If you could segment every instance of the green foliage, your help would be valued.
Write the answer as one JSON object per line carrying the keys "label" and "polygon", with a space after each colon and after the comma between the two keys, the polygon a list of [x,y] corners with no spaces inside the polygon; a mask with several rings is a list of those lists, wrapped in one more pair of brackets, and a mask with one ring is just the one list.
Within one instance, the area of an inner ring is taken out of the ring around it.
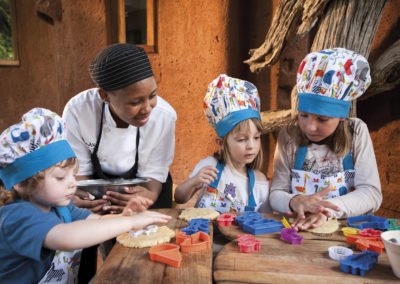
{"label": "green foliage", "polygon": [[10,4],[9,0],[0,0],[0,59],[10,60],[14,59],[13,44],[12,36],[11,21],[11,13]]}

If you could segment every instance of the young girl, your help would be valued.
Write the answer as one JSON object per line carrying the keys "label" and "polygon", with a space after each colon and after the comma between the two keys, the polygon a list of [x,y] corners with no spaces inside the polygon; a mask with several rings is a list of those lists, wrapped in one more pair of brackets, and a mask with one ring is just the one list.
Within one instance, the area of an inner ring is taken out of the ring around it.
{"label": "young girl", "polygon": [[5,283],[74,283],[76,273],[79,268],[80,249],[102,242],[132,229],[138,229],[156,222],[166,223],[170,217],[158,213],[145,211],[152,201],[142,197],[130,200],[122,215],[101,216],[92,214],[88,210],[75,207],[71,202],[76,190],[75,174],[78,168],[75,155],[65,138],[64,126],[60,117],[51,111],[40,108],[36,108],[23,115],[21,123],[11,126],[0,135],[0,177],[4,186],[0,191],[0,282]]}
{"label": "young girl", "polygon": [[259,171],[261,167],[263,155],[260,136],[262,129],[259,110],[260,104],[257,90],[255,86],[249,82],[229,77],[225,75],[221,75],[210,83],[204,101],[205,113],[209,123],[216,131],[218,136],[217,141],[219,148],[218,152],[212,157],[207,157],[198,163],[188,179],[177,187],[175,193],[175,202],[184,203],[188,201],[196,191],[201,190],[200,196],[195,207],[208,208],[213,208],[221,213],[228,212],[242,212],[246,210],[255,210],[263,212],[269,212],[268,195],[268,182],[264,174]]}
{"label": "young girl", "polygon": [[349,118],[349,112],[352,100],[362,95],[371,83],[369,64],[364,57],[352,51],[341,48],[334,48],[311,53],[305,57],[298,70],[297,79],[298,101],[298,114],[292,125],[280,132],[274,159],[274,174],[271,188],[270,201],[272,208],[280,212],[295,211],[298,215],[293,227],[300,229],[320,226],[328,220],[327,215],[342,218],[370,213],[378,209],[382,200],[380,181],[372,143],[366,124],[357,118]]}

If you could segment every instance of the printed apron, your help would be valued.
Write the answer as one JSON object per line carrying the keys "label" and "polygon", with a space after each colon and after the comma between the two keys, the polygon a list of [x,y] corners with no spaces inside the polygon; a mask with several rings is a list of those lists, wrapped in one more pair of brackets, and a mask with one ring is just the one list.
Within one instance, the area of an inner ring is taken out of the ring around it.
{"label": "printed apron", "polygon": [[[56,251],[53,259],[49,269],[44,276],[39,282],[39,284],[50,283],[63,283],[70,284],[77,283],[77,279],[79,268],[82,249],[71,251]],[[71,223],[71,216],[68,207],[57,207],[56,210],[65,223]]]}
{"label": "printed apron", "polygon": [[218,162],[216,166],[218,173],[217,178],[213,182],[209,184],[199,201],[197,207],[202,208],[212,208],[221,213],[228,212],[236,212],[249,211],[255,211],[256,205],[254,194],[254,188],[255,180],[254,171],[248,167],[247,174],[249,182],[249,194],[248,203],[246,206],[236,198],[236,192],[234,188],[229,187],[229,185],[226,185],[224,191],[220,192],[218,189],[218,185],[223,171],[225,166],[224,164]]}
{"label": "printed apron", "polygon": [[304,163],[307,152],[307,146],[302,146],[297,149],[295,159],[294,169],[292,169],[291,186],[292,184],[292,193],[310,195],[321,191],[329,187],[333,188],[326,197],[326,199],[332,198],[344,195],[354,190],[354,178],[355,174],[351,150],[343,159],[343,171],[330,175],[315,173],[308,171],[304,171],[303,168]]}

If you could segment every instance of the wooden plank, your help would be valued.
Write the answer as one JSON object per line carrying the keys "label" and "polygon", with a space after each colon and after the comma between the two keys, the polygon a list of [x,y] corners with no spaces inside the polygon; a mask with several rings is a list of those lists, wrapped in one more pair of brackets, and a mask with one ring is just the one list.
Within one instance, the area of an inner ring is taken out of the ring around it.
{"label": "wooden plank", "polygon": [[[329,235],[318,235],[308,232],[304,231],[299,233],[304,239],[317,240],[334,240],[343,241],[344,239],[342,232],[339,230],[334,233]],[[232,240],[236,239],[238,235],[246,233],[240,227],[236,225],[231,225],[233,226],[219,227],[218,228],[220,231],[227,239]],[[279,238],[280,232],[274,233],[266,234],[256,235],[257,238]],[[266,214],[263,215],[267,218],[270,218],[278,221],[282,220],[280,215]],[[346,226],[346,221],[340,221],[342,227]]]}
{"label": "wooden plank", "polygon": [[281,240],[272,238],[260,238],[262,243],[260,252],[252,254],[239,253],[237,246],[233,241],[224,246],[215,259],[214,266],[214,278],[217,283],[321,283],[321,280],[331,283],[399,283],[400,279],[397,279],[393,274],[386,254],[384,253],[379,257],[378,264],[364,277],[349,274],[341,272],[337,262],[329,258],[328,253],[328,248],[335,245],[348,246],[343,242],[335,241],[305,240],[302,245],[295,246],[284,243]]}
{"label": "wooden plank", "polygon": [[[182,262],[180,268],[175,268],[164,264],[151,261],[148,254],[149,248],[143,248],[139,249],[131,248],[127,248],[117,243],[112,250],[94,280],[93,284],[106,283],[116,283],[120,284],[127,283],[152,283],[212,283],[212,251],[196,253],[182,253]],[[157,211],[171,216],[174,218],[166,225],[172,229],[179,229],[187,226],[187,222],[179,219],[178,218],[180,210],[176,209],[158,209]],[[210,226],[210,236],[213,236],[212,226]],[[175,244],[175,238],[170,241]]]}

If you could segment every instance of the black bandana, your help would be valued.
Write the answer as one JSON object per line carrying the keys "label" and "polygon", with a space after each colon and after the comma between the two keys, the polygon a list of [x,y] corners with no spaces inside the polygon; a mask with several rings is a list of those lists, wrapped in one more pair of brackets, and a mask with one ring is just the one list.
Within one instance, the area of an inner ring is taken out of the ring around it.
{"label": "black bandana", "polygon": [[111,91],[121,89],[149,77],[154,76],[147,55],[143,49],[131,44],[114,44],[103,49],[93,60],[90,65],[89,69],[92,80],[101,88],[106,91]]}

